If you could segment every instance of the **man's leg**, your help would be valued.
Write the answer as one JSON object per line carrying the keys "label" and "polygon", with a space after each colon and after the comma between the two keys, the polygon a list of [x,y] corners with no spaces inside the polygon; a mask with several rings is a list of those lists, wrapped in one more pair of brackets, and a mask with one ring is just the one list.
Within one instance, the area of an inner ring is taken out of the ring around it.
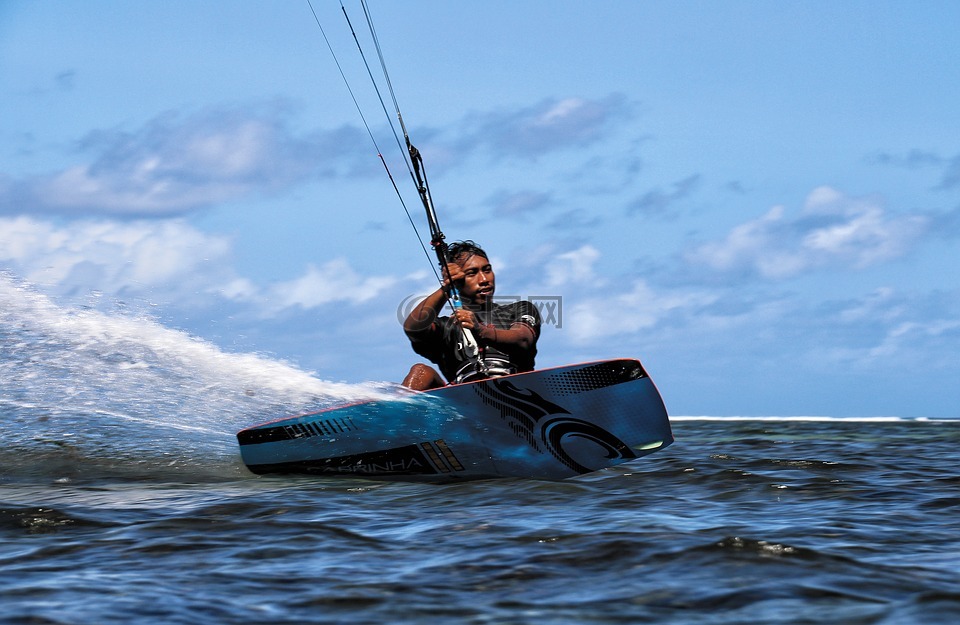
{"label": "man's leg", "polygon": [[421,363],[417,363],[411,367],[410,371],[404,379],[402,385],[411,389],[421,391],[445,386],[445,383],[438,373],[432,368]]}

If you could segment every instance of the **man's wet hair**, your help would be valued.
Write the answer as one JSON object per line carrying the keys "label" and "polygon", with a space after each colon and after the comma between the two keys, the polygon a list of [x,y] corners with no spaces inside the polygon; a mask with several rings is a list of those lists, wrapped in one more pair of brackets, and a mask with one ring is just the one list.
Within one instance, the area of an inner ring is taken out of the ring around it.
{"label": "man's wet hair", "polygon": [[472,256],[477,255],[490,259],[485,251],[481,248],[472,240],[455,241],[448,245],[448,257],[451,261],[456,262],[462,257],[465,257],[464,261]]}

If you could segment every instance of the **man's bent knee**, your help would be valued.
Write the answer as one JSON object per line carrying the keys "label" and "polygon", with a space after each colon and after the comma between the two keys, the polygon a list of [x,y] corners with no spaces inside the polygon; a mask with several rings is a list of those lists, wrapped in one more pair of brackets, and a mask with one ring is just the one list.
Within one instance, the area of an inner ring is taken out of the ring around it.
{"label": "man's bent knee", "polygon": [[421,363],[417,363],[412,366],[409,372],[402,382],[402,385],[413,390],[427,390],[444,386],[445,384],[436,371],[432,368]]}

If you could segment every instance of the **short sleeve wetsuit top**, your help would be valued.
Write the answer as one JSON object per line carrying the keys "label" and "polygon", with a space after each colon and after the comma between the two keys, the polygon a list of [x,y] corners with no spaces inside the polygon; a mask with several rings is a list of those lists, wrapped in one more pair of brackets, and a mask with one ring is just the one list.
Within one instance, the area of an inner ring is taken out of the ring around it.
{"label": "short sleeve wetsuit top", "polygon": [[[451,317],[439,317],[429,328],[410,337],[412,348],[419,355],[438,365],[444,377],[450,382],[456,382],[459,375],[472,365],[457,347],[460,340],[459,327]],[[506,330],[519,323],[527,324],[533,331],[536,341],[540,335],[541,317],[537,308],[526,300],[503,305],[494,304],[488,309],[472,310],[481,324],[490,325],[497,329]],[[510,345],[494,347],[491,342],[479,337],[480,332],[475,330],[474,335],[481,349],[481,354],[485,362],[492,362],[500,366],[506,365],[512,372],[525,372],[534,370],[536,351],[536,344],[529,348],[523,349]]]}

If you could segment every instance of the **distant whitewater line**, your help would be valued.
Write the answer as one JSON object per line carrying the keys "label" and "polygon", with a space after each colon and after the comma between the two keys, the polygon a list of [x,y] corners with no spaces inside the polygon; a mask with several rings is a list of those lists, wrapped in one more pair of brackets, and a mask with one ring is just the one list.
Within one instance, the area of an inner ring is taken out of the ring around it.
{"label": "distant whitewater line", "polygon": [[806,416],[671,416],[670,421],[760,421],[783,422],[882,422],[886,423],[893,422],[923,422],[960,421],[960,417],[948,418],[907,417],[889,416],[861,417]]}

